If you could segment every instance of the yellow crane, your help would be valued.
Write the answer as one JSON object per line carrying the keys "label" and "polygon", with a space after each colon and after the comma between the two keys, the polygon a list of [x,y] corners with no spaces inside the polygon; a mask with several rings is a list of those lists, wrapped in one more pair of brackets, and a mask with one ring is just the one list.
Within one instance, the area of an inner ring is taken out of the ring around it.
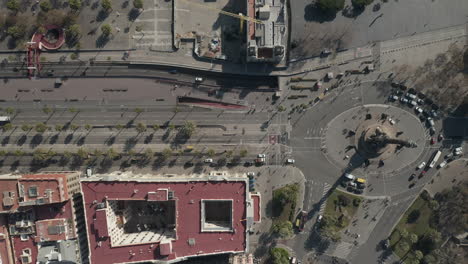
{"label": "yellow crane", "polygon": [[224,15],[230,16],[236,18],[240,20],[240,32],[243,32],[243,27],[244,21],[247,21],[252,22],[258,24],[262,24],[264,23],[260,20],[247,16],[245,16],[241,14],[237,14],[229,12],[213,7],[202,4],[197,3],[189,0],[180,0],[186,3],[206,9],[210,9]]}

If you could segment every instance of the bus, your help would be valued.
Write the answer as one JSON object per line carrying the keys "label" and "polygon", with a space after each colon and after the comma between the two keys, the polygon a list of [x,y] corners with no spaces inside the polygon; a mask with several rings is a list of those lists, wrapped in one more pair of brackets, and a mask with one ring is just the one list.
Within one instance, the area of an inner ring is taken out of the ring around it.
{"label": "bus", "polygon": [[0,116],[0,125],[3,125],[10,122],[11,121],[10,116]]}
{"label": "bus", "polygon": [[431,162],[430,163],[428,167],[431,168],[433,168],[435,164],[436,164],[442,153],[439,149],[434,155]]}

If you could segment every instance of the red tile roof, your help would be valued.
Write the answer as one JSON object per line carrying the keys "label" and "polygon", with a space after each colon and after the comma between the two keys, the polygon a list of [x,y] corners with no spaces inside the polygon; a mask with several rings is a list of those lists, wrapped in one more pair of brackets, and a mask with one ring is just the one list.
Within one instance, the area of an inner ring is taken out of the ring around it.
{"label": "red tile roof", "polygon": [[[172,242],[172,253],[167,259],[227,252],[244,252],[246,248],[246,185],[245,181],[201,182],[130,182],[118,181],[112,182],[100,181],[86,181],[81,183],[83,195],[88,234],[89,238],[91,263],[97,263],[101,264],[140,261],[158,259],[165,259],[159,252],[166,253],[168,248],[160,248],[158,243],[143,244],[119,247],[112,247],[110,238],[102,239],[98,241],[103,232],[107,232],[107,226],[98,219],[97,204],[107,199],[134,200],[146,200],[148,192],[166,188],[173,192],[176,200],[177,221],[176,234],[177,239]],[[234,232],[201,232],[200,219],[201,199],[233,199],[233,226]],[[195,243],[192,247],[188,243],[189,239],[194,239]],[[99,230],[98,236],[93,230]]]}
{"label": "red tile roof", "polygon": [[261,209],[260,196],[257,194],[256,194],[251,195],[253,202],[254,222],[260,222],[261,220]]}
{"label": "red tile roof", "polygon": [[0,263],[12,263],[11,247],[9,239],[7,224],[7,216],[5,215],[0,215]]}

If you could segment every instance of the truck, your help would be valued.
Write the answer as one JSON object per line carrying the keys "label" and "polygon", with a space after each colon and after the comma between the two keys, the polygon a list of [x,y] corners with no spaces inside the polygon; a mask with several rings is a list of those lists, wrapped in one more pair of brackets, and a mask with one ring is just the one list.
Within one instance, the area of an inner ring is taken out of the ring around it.
{"label": "truck", "polygon": [[436,164],[442,153],[439,149],[438,151],[436,151],[433,157],[431,162],[430,163],[428,167],[431,168],[433,168],[435,164]]}

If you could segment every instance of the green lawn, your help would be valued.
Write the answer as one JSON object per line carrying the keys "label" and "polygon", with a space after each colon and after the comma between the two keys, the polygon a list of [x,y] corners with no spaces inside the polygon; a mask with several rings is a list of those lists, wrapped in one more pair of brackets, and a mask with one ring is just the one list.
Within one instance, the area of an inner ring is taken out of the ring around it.
{"label": "green lawn", "polygon": [[[401,250],[397,245],[399,243],[403,241],[411,245],[411,241],[407,238],[405,239],[400,237],[400,233],[399,230],[406,229],[410,234],[413,233],[417,235],[420,239],[430,228],[429,222],[433,212],[429,206],[429,202],[425,200],[420,196],[419,196],[405,213],[393,231],[390,237],[390,244],[395,254],[404,259],[405,263],[410,263],[414,259],[413,255]],[[420,214],[416,221],[409,223],[408,219],[410,215],[414,210],[419,210]]]}
{"label": "green lawn", "polygon": [[[335,189],[330,195],[327,200],[324,215],[324,229],[326,233],[330,234],[335,234],[335,238],[337,236],[337,232],[345,228],[349,225],[349,222],[353,217],[358,209],[360,202],[361,204],[362,199],[361,197],[343,192]],[[345,197],[348,201],[346,206],[339,204],[339,196]],[[358,201],[357,207],[353,203],[354,199]]]}

